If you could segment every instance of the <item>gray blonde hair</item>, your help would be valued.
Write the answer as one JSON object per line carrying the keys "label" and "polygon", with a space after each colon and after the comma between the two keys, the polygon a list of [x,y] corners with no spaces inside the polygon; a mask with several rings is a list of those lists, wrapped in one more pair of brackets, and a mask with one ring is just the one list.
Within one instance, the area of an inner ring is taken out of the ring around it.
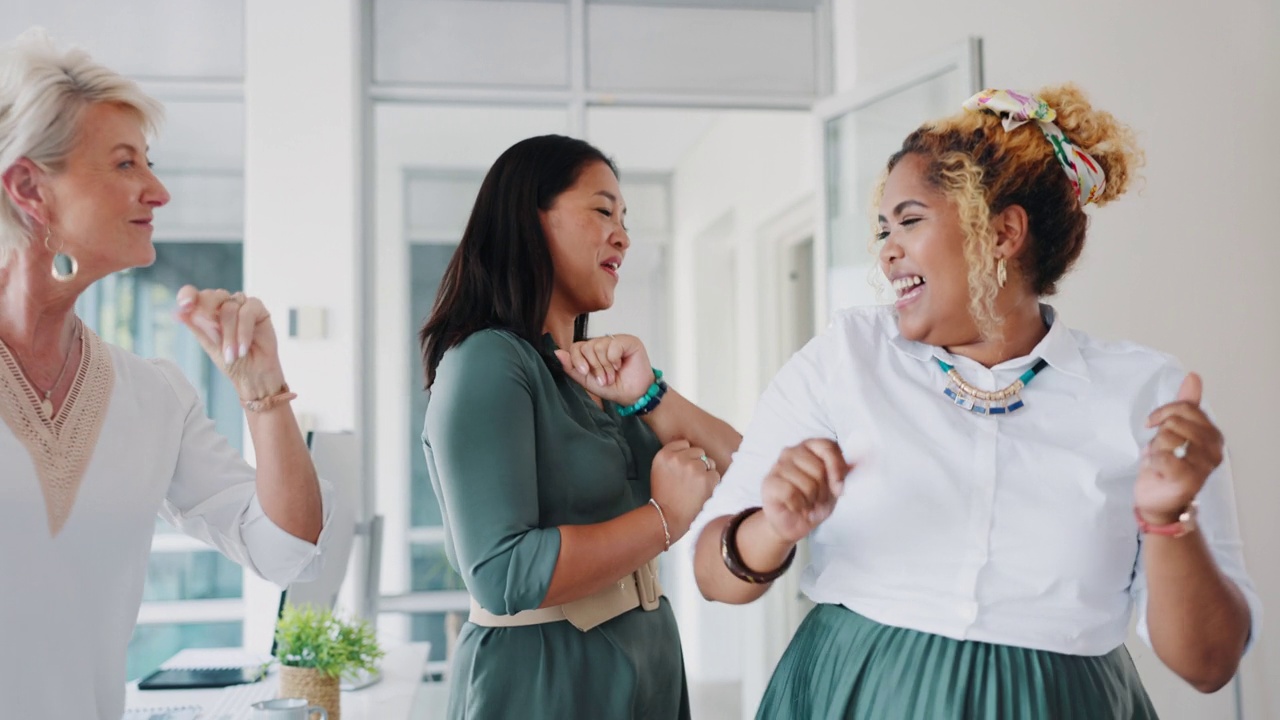
{"label": "gray blonde hair", "polygon": [[[47,172],[56,173],[64,169],[65,161],[75,142],[81,117],[86,108],[96,103],[114,103],[128,107],[137,113],[147,136],[154,136],[163,118],[163,108],[159,102],[145,94],[135,82],[95,62],[85,51],[75,47],[60,48],[42,28],[32,28],[0,49],[0,173],[6,172],[24,157]],[[15,253],[25,249],[31,241],[32,221],[4,192],[0,193],[0,267],[7,265]]]}

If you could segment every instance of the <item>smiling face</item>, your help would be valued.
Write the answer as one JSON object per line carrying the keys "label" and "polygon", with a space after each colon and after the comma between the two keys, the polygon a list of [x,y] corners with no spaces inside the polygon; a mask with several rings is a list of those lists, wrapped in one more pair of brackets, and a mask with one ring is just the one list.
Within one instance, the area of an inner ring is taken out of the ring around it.
{"label": "smiling face", "polygon": [[908,154],[902,158],[888,175],[879,209],[880,266],[895,291],[899,328],[903,338],[942,347],[973,342],[981,335],[969,309],[970,293],[964,247],[965,239],[957,207],[939,190],[926,180],[927,159],[917,154]]}
{"label": "smiling face", "polygon": [[616,176],[607,164],[596,161],[584,166],[575,184],[558,196],[548,210],[540,211],[542,226],[547,238],[555,274],[551,306],[574,316],[606,309],[612,306],[622,264],[630,242],[624,223],[626,208]]}
{"label": "smiling face", "polygon": [[146,142],[139,115],[129,107],[101,102],[86,108],[79,122],[78,136],[62,170],[43,178],[47,200],[47,216],[52,222],[51,248],[73,255],[83,271],[94,277],[100,277],[122,269],[152,264],[156,256],[152,240],[154,210],[168,203],[171,196],[149,168]]}

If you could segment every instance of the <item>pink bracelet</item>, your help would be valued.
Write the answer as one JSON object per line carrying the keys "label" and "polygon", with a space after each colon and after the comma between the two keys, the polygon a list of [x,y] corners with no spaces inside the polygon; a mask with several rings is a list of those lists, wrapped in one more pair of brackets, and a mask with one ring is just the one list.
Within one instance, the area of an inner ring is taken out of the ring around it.
{"label": "pink bracelet", "polygon": [[289,402],[297,398],[297,394],[290,391],[289,387],[286,383],[276,394],[253,400],[242,400],[241,404],[247,412],[261,413],[268,411],[279,405]]}

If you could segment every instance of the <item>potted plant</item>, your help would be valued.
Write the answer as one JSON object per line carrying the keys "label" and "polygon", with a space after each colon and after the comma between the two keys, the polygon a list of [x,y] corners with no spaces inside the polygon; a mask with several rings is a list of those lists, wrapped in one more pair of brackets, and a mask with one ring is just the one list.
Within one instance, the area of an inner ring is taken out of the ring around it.
{"label": "potted plant", "polygon": [[340,679],[360,671],[375,672],[384,652],[379,646],[373,629],[366,621],[345,621],[335,616],[331,610],[286,605],[278,621],[276,631],[276,656],[281,665],[279,693],[281,697],[300,697],[326,709],[330,720],[340,720]]}

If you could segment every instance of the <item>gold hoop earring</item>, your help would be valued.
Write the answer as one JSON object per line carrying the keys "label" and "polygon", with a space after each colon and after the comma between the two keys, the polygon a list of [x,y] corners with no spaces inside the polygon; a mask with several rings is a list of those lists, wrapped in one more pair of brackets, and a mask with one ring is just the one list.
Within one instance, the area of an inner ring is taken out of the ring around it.
{"label": "gold hoop earring", "polygon": [[53,254],[53,259],[51,265],[51,274],[54,280],[60,282],[68,282],[74,279],[78,272],[78,263],[74,257],[68,254],[53,249],[50,243],[52,232],[51,225],[47,225],[44,243],[47,250]]}
{"label": "gold hoop earring", "polygon": [[998,286],[1002,289],[1006,286],[1007,280],[1007,264],[1005,258],[999,258],[997,262],[996,277]]}

